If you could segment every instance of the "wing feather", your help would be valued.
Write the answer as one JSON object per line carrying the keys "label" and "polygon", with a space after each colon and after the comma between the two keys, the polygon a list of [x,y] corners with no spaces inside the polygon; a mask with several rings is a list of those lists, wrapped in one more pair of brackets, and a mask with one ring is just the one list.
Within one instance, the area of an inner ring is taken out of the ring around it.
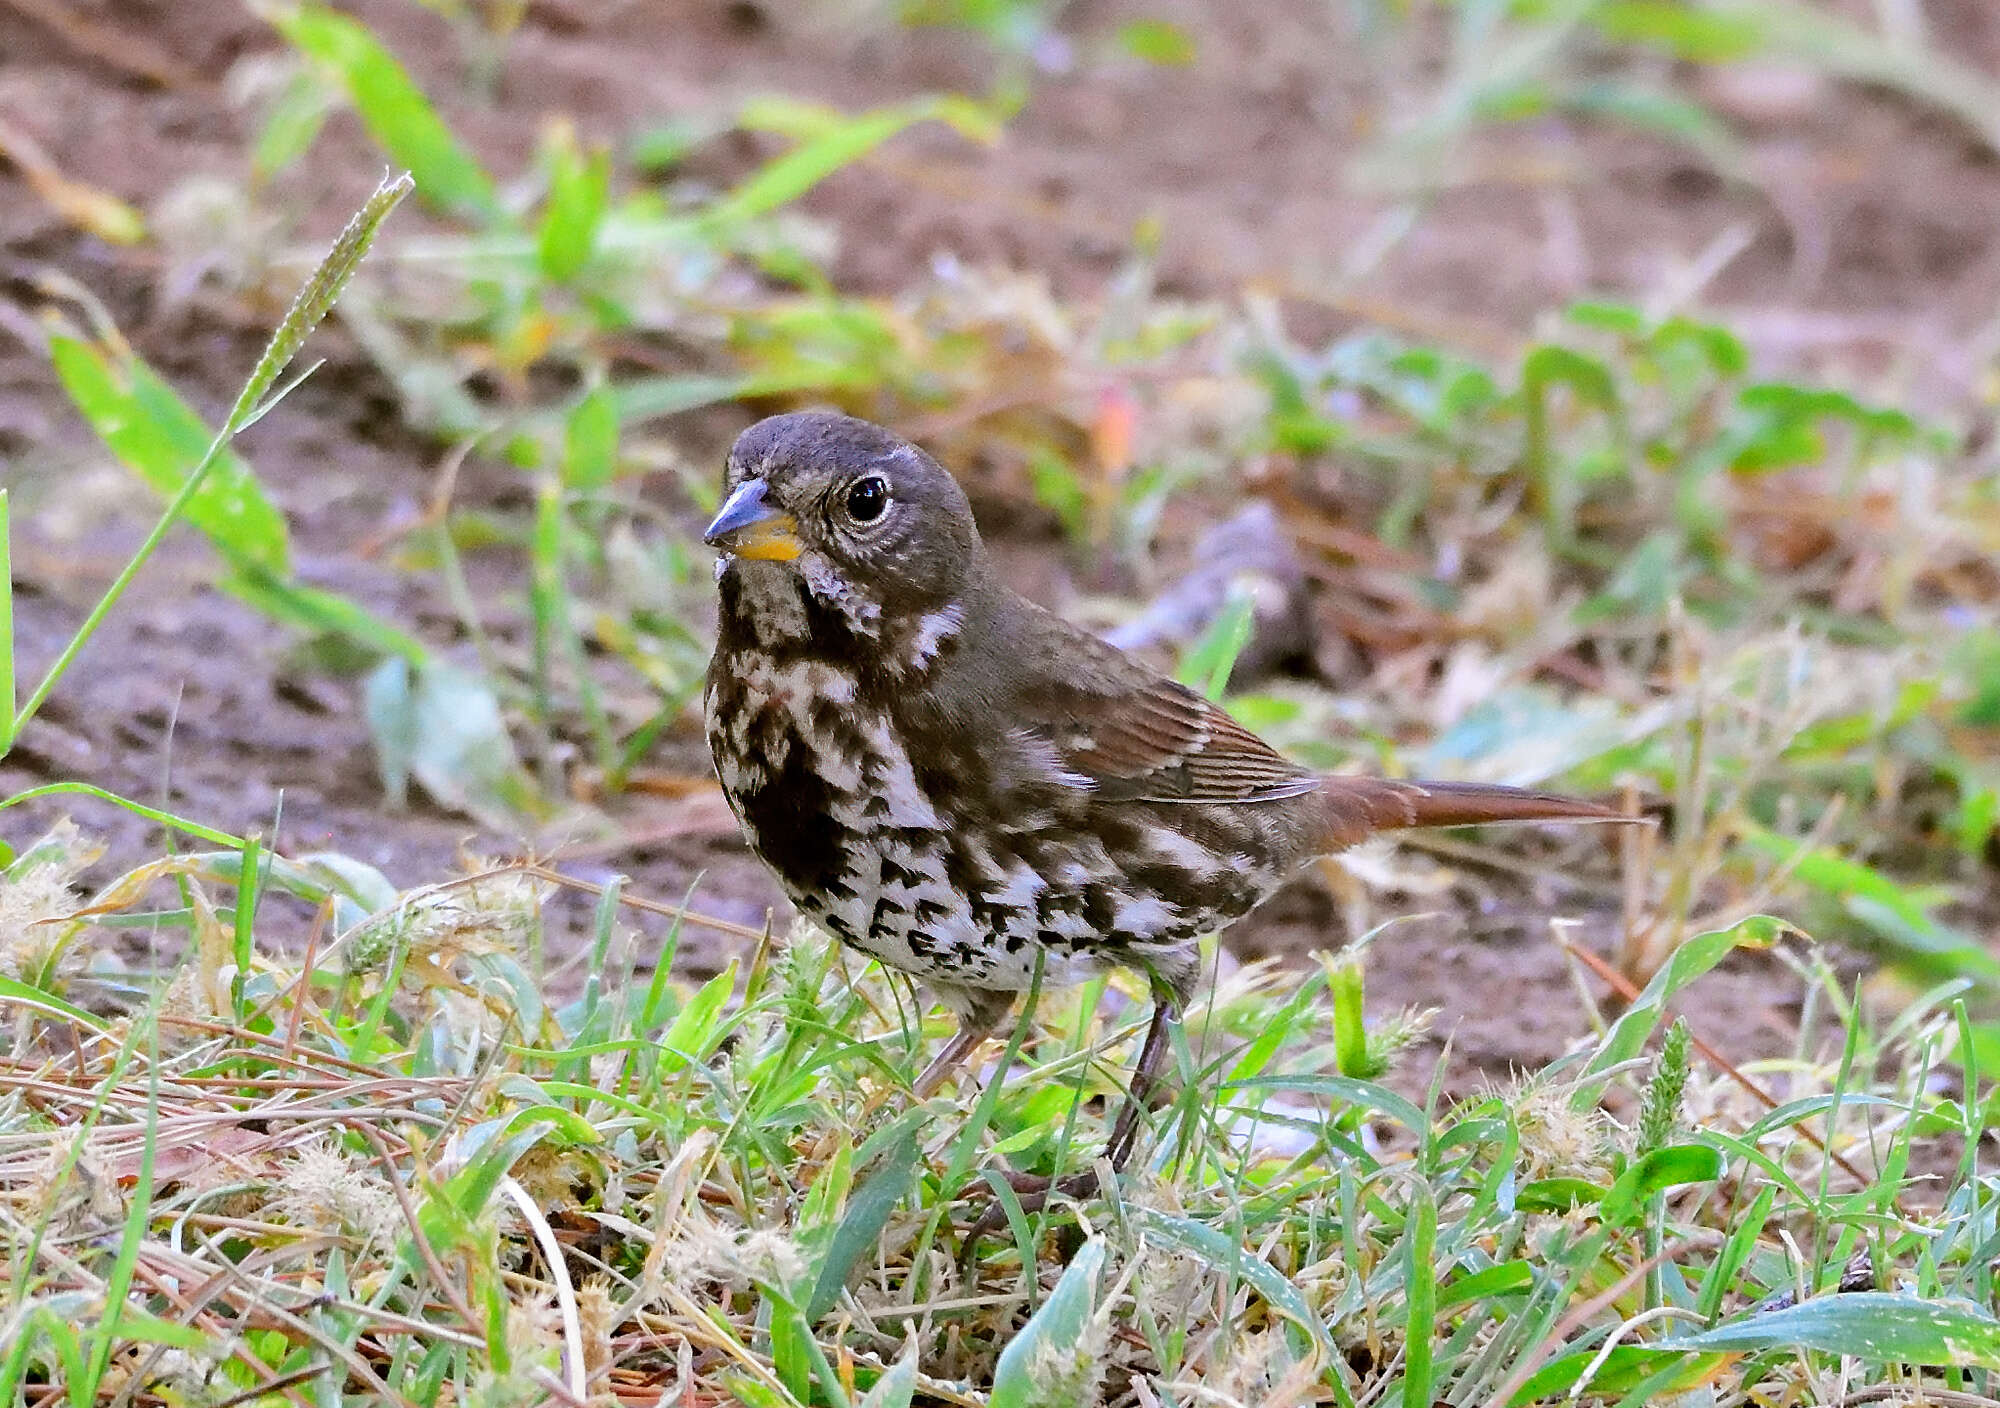
{"label": "wing feather", "polygon": [[1048,614],[1044,629],[1029,633],[1034,667],[1022,671],[1012,710],[1026,729],[1051,747],[1063,770],[1088,780],[1105,799],[1195,803],[1263,802],[1300,795],[1319,786],[1318,775],[1291,762],[1211,702],[1086,633]]}

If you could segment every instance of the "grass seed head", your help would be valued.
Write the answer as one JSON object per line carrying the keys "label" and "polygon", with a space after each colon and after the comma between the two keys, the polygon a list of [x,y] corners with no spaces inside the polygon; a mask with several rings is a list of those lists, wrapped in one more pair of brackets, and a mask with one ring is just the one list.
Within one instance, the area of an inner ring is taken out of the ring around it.
{"label": "grass seed head", "polygon": [[618,1327],[616,1306],[608,1277],[593,1275],[585,1279],[577,1290],[577,1309],[587,1385],[596,1386],[611,1369],[614,1356],[612,1337]]}
{"label": "grass seed head", "polygon": [[536,1408],[551,1401],[546,1379],[559,1370],[562,1335],[561,1315],[551,1295],[543,1294],[510,1302],[505,1313],[504,1338],[508,1362],[504,1372],[487,1371],[476,1379],[465,1401],[474,1408]]}
{"label": "grass seed head", "polygon": [[1646,1087],[1637,1131],[1635,1153],[1642,1156],[1669,1144],[1681,1125],[1683,1100],[1689,1073],[1689,1032],[1684,1019],[1677,1017],[1663,1040],[1659,1060]]}
{"label": "grass seed head", "polygon": [[1605,1121],[1597,1110],[1576,1110],[1566,1092],[1548,1083],[1530,1078],[1518,1084],[1505,1098],[1514,1113],[1525,1170],[1528,1178],[1565,1177],[1599,1181],[1609,1174],[1609,1141]]}
{"label": "grass seed head", "polygon": [[1083,1408],[1100,1402],[1105,1371],[1110,1325],[1106,1309],[1100,1309],[1089,1321],[1074,1344],[1043,1343],[1037,1347],[1026,1368],[1031,1387],[1026,1401],[1036,1408]]}
{"label": "grass seed head", "polygon": [[84,840],[73,823],[64,818],[24,851],[0,880],[0,975],[57,992],[76,965],[69,943],[75,927],[63,922],[79,907],[73,886],[74,877],[100,855],[102,848]]}
{"label": "grass seed head", "polygon": [[735,1245],[735,1260],[744,1275],[754,1282],[788,1288],[799,1286],[806,1278],[807,1264],[795,1243],[783,1233],[769,1229],[754,1229],[745,1233]]}
{"label": "grass seed head", "polygon": [[[370,917],[345,939],[345,963],[349,972],[367,972],[381,968],[398,945],[406,948],[412,960],[441,969],[462,958],[524,951],[537,925],[550,887],[529,875],[509,872],[472,881],[442,884],[406,894],[398,905]],[[474,872],[494,867],[474,856],[465,861]]]}
{"label": "grass seed head", "polygon": [[216,1401],[227,1396],[231,1390],[218,1388],[214,1381],[216,1369],[232,1350],[228,1341],[212,1340],[193,1350],[169,1348],[161,1352],[146,1380],[145,1388],[169,1403],[201,1404]]}
{"label": "grass seed head", "polygon": [[297,1147],[286,1166],[271,1208],[294,1226],[363,1237],[376,1246],[392,1245],[403,1226],[402,1211],[388,1182],[369,1165],[350,1155],[331,1137],[321,1137]]}

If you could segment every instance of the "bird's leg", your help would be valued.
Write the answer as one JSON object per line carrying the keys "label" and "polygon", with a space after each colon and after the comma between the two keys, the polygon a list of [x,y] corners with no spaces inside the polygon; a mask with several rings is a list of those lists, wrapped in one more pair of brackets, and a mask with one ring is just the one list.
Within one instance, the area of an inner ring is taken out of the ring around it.
{"label": "bird's leg", "polygon": [[997,993],[935,982],[930,986],[937,999],[957,1017],[960,1026],[951,1040],[923,1070],[912,1084],[912,1092],[918,1100],[926,1099],[989,1037],[1000,1027],[1013,1007],[1013,993]]}
{"label": "bird's leg", "polygon": [[993,1027],[966,1018],[961,1020],[958,1031],[916,1078],[911,1087],[913,1095],[920,1101],[928,1098],[993,1032]]}
{"label": "bird's leg", "polygon": [[[1115,1172],[1121,1172],[1135,1145],[1137,1133],[1166,1059],[1171,1025],[1179,1012],[1179,1000],[1168,993],[1157,995],[1141,1050],[1133,1069],[1127,1095],[1101,1156]],[[1017,1196],[1024,1212],[1037,1212],[1055,1192],[1080,1201],[1097,1193],[1101,1182],[1094,1167],[1058,1180],[1041,1175],[1008,1174],[1006,1181]],[[1007,1224],[1006,1210],[997,1202],[989,1205],[966,1234],[963,1255],[969,1265],[982,1238]]]}
{"label": "bird's leg", "polygon": [[1147,1031],[1129,1084],[1127,1097],[1115,1122],[1104,1153],[1114,1171],[1121,1171],[1133,1148],[1141,1118],[1150,1101],[1167,1056],[1171,1024],[1178,1010],[1178,1004],[1162,997],[1155,1003]]}

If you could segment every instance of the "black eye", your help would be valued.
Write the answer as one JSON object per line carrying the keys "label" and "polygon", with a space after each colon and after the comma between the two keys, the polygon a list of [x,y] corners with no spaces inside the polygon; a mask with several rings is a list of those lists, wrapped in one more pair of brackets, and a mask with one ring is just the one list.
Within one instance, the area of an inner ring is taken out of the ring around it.
{"label": "black eye", "polygon": [[879,518],[888,507],[890,500],[890,492],[888,482],[880,476],[871,475],[855,482],[848,491],[845,505],[848,516],[857,523],[869,523]]}

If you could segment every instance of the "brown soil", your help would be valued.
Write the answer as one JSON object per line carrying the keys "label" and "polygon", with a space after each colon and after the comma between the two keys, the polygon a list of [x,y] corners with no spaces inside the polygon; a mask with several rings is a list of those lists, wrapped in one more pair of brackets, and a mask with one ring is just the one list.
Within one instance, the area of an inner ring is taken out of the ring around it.
{"label": "brown soil", "polygon": [[[895,291],[939,254],[1043,272],[1064,297],[1098,297],[1142,219],[1158,218],[1163,289],[1226,298],[1251,285],[1279,294],[1304,332],[1373,322],[1491,355],[1516,345],[1542,311],[1579,295],[1650,296],[1732,238],[1742,246],[1699,292],[1700,302],[1748,331],[1765,367],[1869,378],[1933,409],[1964,404],[1984,374],[2000,290],[2000,167],[1974,134],[1897,96],[1784,72],[1720,80],[1711,96],[1743,142],[1755,180],[1731,182],[1667,143],[1557,117],[1494,131],[1468,149],[1468,178],[1426,201],[1409,236],[1343,280],[1340,270],[1391,204],[1346,178],[1358,149],[1422,104],[1437,76],[1417,59],[1363,52],[1326,0],[1084,2],[1062,11],[1078,59],[1070,75],[1040,75],[1026,107],[993,149],[918,131],[816,191],[807,206],[844,234],[838,277],[850,288]],[[474,826],[430,808],[385,812],[353,682],[295,660],[290,638],[207,585],[212,565],[196,541],[171,544],[0,770],[0,789],[77,777],[228,829],[272,828],[283,850],[339,849],[379,865],[401,884],[441,878]],[[967,34],[840,24],[841,5],[537,0],[488,93],[476,92],[442,22],[407,0],[349,5],[392,44],[496,170],[519,169],[550,114],[605,140],[742,95],[775,91],[854,107],[995,82],[994,51]],[[0,118],[55,156],[64,173],[148,209],[194,176],[241,181],[248,126],[223,87],[233,65],[276,44],[243,8],[156,0],[0,0]],[[432,592],[358,551],[377,530],[410,518],[427,494],[438,451],[396,429],[391,392],[335,330],[316,347],[331,363],[243,445],[290,514],[306,573],[447,641],[450,619]],[[0,443],[17,518],[16,586],[25,672],[44,665],[142,531],[149,511],[75,418],[36,348],[0,335]],[[1586,939],[1605,941],[1616,920],[1602,896],[1517,889],[1472,912],[1408,929],[1374,949],[1369,992],[1382,1007],[1440,1004],[1463,1065],[1489,1072],[1544,1061],[1582,1030],[1578,1004],[1544,916],[1582,912]],[[147,356],[212,416],[228,402],[274,313],[179,286],[157,252],[116,250],[69,228],[0,162],[0,333],[23,323],[41,273],[54,269],[96,292]],[[624,844],[592,837],[581,874],[628,870],[642,892],[677,899],[699,873],[698,908],[754,924],[776,896],[714,810],[646,799],[617,805]],[[281,190],[304,239],[322,239],[374,181],[383,163],[344,116]],[[1703,1029],[1740,1051],[1771,1049],[1788,1030],[1771,969],[1751,964],[1708,985]],[[1292,954],[1341,942],[1343,928],[1325,891],[1305,881],[1231,935],[1241,952]],[[1987,72],[2000,71],[2000,14],[1982,0],[1942,0],[1928,7],[1941,47]],[[1160,69],[1110,54],[1117,25],[1138,16],[1173,18],[1197,38],[1198,64]],[[158,853],[155,830],[124,813],[78,801],[71,809],[111,844],[107,867]],[[1061,595],[1059,547],[1038,537],[1004,545],[1040,595]],[[719,143],[700,158],[726,178],[761,150],[748,140]],[[663,744],[663,766],[696,775],[706,767],[691,731]],[[734,941],[690,934],[689,970],[711,970]],[[60,808],[40,802],[0,822],[16,843]],[[471,465],[466,493],[505,496],[506,471]],[[691,426],[690,448],[713,455],[735,423]]]}

